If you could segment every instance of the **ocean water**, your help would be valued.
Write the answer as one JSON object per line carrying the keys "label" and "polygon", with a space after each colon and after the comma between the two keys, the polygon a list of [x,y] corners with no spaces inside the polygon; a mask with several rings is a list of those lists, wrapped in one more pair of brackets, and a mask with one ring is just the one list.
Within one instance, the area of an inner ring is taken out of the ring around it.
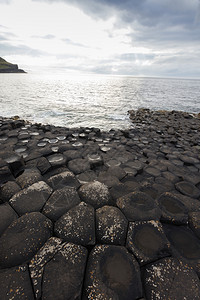
{"label": "ocean water", "polygon": [[83,75],[55,74],[0,74],[0,115],[4,117],[9,117],[17,115],[24,119],[34,122],[70,127],[98,127],[104,130],[108,130],[112,128],[128,128],[131,124],[127,112],[132,109],[137,109],[143,107],[153,109],[178,110],[196,113],[200,113],[200,80],[196,79],[147,78],[126,76]]}

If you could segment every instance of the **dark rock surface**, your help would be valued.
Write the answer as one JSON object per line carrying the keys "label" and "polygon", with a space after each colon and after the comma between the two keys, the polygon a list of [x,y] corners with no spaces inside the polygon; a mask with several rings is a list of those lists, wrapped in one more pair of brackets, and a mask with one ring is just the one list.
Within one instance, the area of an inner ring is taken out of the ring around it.
{"label": "dark rock surface", "polygon": [[2,299],[89,299],[120,299],[179,299],[199,299],[200,254],[200,116],[176,111],[151,111],[147,109],[129,112],[133,124],[128,130],[111,130],[105,133],[96,128],[72,128],[56,127],[52,125],[31,124],[19,119],[0,118],[0,295]]}
{"label": "dark rock surface", "polygon": [[81,202],[80,204],[72,208],[65,214],[56,221],[54,229],[55,235],[67,241],[83,245],[94,245],[95,243],[95,217],[94,208],[86,203],[85,202]]}
{"label": "dark rock surface", "polygon": [[90,254],[87,267],[85,283],[84,290],[84,295],[83,299],[103,299],[107,300],[112,299],[122,299],[120,300],[139,299],[142,295],[142,288],[140,276],[140,272],[138,264],[133,255],[128,252],[126,248],[121,246],[99,245],[94,248]]}
{"label": "dark rock surface", "polygon": [[43,181],[39,181],[22,190],[14,195],[9,201],[9,203],[19,216],[23,215],[23,214],[32,212],[41,211],[47,200],[51,194],[52,193],[52,189]]}
{"label": "dark rock surface", "polygon": [[19,265],[30,260],[37,252],[47,239],[51,236],[52,232],[52,222],[39,212],[32,212],[34,213],[27,214],[19,218],[10,224],[8,228],[4,232],[0,239],[0,267],[6,268]]}
{"label": "dark rock surface", "polygon": [[26,265],[21,265],[19,266],[2,270],[0,270],[0,292],[1,298],[2,300],[11,299],[21,299],[34,300],[34,295],[30,278],[29,273],[28,266]]}
{"label": "dark rock surface", "polygon": [[165,258],[150,265],[145,268],[144,277],[146,295],[147,299],[172,299],[176,300],[181,299],[199,299],[200,295],[200,286],[199,279],[195,272],[186,264],[179,260],[172,258]]}

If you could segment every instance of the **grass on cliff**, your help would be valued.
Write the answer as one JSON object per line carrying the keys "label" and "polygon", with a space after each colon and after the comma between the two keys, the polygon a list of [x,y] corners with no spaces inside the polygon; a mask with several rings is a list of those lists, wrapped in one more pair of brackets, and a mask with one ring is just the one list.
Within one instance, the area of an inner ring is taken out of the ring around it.
{"label": "grass on cliff", "polygon": [[8,62],[2,58],[0,56],[0,69],[10,68],[14,67],[12,66],[14,65]]}

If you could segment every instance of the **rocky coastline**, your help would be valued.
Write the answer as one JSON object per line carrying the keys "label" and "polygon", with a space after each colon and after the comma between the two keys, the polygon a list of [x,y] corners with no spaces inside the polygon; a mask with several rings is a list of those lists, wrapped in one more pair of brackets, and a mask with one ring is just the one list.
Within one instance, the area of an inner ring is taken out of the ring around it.
{"label": "rocky coastline", "polygon": [[200,122],[199,115],[176,111],[151,111],[146,108],[128,112],[133,125],[129,129],[104,132],[96,128],[77,128],[57,127],[52,125],[32,124],[18,118],[0,118],[0,293],[1,299],[40,299],[44,300],[89,299],[111,300],[168,299],[200,299]]}
{"label": "rocky coastline", "polygon": [[19,69],[17,64],[13,64],[8,62],[2,58],[0,56],[0,73],[27,73],[24,70],[20,69]]}

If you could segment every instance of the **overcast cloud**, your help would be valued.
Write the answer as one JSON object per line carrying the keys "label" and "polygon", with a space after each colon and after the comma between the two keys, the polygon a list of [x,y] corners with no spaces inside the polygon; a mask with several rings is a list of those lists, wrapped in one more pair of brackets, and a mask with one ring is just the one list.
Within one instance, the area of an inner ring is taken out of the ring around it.
{"label": "overcast cloud", "polygon": [[[99,1],[89,0],[0,0],[0,56],[17,60],[26,67],[33,69],[42,62],[42,66],[56,67],[68,70],[97,73],[157,76],[200,77],[200,0],[194,0],[122,0],[103,0]],[[31,57],[35,57],[34,64],[29,64]],[[11,17],[9,22],[9,15],[5,18],[6,13],[11,12]]]}

